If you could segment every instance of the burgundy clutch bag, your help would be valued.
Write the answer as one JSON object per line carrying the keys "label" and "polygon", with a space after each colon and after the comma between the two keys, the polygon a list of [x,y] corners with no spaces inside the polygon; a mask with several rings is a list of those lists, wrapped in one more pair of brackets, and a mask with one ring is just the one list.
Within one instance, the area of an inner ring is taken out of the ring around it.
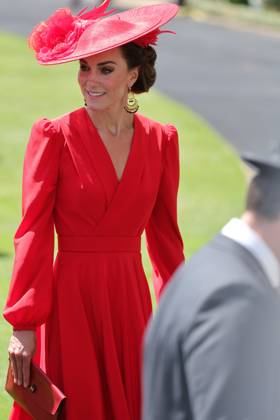
{"label": "burgundy clutch bag", "polygon": [[66,397],[51,381],[45,373],[38,367],[31,363],[31,368],[30,387],[25,388],[14,383],[13,375],[11,365],[9,364],[5,389],[26,413],[36,420],[54,420],[59,418],[59,414],[61,410],[63,402]]}

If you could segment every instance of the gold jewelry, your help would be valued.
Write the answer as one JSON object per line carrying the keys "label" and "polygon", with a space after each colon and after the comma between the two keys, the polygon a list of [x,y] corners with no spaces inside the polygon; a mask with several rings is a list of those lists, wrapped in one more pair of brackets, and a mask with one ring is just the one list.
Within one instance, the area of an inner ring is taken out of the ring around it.
{"label": "gold jewelry", "polygon": [[127,101],[127,102],[124,108],[129,113],[135,113],[138,111],[139,107],[139,105],[137,99],[136,99],[134,94],[131,90],[131,88],[129,88],[128,96]]}

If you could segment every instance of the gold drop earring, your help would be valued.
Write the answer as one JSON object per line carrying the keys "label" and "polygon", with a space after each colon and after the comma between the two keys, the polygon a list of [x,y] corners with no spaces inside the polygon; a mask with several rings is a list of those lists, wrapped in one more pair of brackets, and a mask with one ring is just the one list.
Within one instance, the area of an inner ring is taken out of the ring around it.
{"label": "gold drop earring", "polygon": [[130,86],[129,88],[127,102],[124,108],[129,113],[135,113],[138,111],[139,107],[139,105],[137,100],[135,97],[134,93],[132,92]]}

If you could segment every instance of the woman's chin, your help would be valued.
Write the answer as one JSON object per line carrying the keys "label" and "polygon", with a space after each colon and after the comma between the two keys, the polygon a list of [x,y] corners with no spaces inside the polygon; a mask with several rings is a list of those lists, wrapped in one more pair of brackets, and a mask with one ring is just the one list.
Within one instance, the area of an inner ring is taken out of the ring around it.
{"label": "woman's chin", "polygon": [[98,104],[89,102],[88,104],[88,101],[86,106],[88,110],[95,111],[105,111],[108,107],[103,104],[102,106],[102,104]]}

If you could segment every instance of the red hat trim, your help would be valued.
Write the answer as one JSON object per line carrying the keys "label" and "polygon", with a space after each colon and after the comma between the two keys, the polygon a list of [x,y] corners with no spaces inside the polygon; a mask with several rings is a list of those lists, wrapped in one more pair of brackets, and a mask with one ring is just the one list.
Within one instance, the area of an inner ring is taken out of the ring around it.
{"label": "red hat trim", "polygon": [[165,30],[160,30],[158,27],[157,29],[141,37],[134,40],[134,41],[132,42],[141,47],[146,47],[149,45],[157,45],[158,37],[160,34],[164,33],[168,33],[177,34],[173,31]]}
{"label": "red hat trim", "polygon": [[87,8],[83,9],[77,16],[73,16],[69,8],[62,8],[57,10],[46,20],[37,25],[33,30],[28,40],[28,45],[35,51],[37,59],[42,62],[47,62],[54,59],[58,59],[73,52],[81,35],[88,26],[92,25],[93,21],[109,15],[115,10],[105,11],[110,4],[110,0],[105,0],[100,6],[86,12]]}

